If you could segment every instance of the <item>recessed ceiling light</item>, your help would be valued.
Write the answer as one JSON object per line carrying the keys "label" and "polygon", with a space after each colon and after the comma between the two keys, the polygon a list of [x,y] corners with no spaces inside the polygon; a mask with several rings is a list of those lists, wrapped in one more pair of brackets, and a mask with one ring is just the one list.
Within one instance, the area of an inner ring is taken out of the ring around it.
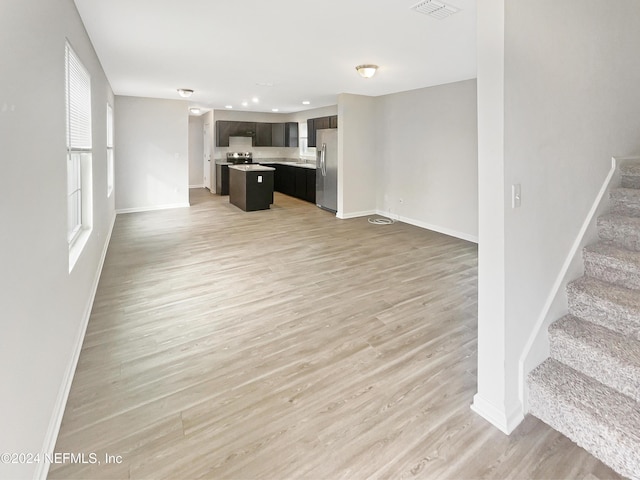
{"label": "recessed ceiling light", "polygon": [[201,112],[200,108],[196,108],[194,107],[189,109],[191,114],[199,115]]}
{"label": "recessed ceiling light", "polygon": [[190,97],[194,92],[192,89],[179,89],[177,90],[180,96],[186,98]]}
{"label": "recessed ceiling light", "polygon": [[232,105],[226,105],[225,108],[230,109],[234,108],[233,107]]}
{"label": "recessed ceiling light", "polygon": [[253,103],[258,103],[259,101],[258,97],[253,97],[252,100]]}
{"label": "recessed ceiling light", "polygon": [[242,104],[243,107],[247,107],[248,106],[248,102],[247,101],[243,101]]}
{"label": "recessed ceiling light", "polygon": [[310,101],[306,100],[301,102],[303,103],[301,104],[305,105],[309,105],[310,103]]}
{"label": "recessed ceiling light", "polygon": [[277,112],[280,110],[277,108],[273,108],[272,110],[273,112]]}

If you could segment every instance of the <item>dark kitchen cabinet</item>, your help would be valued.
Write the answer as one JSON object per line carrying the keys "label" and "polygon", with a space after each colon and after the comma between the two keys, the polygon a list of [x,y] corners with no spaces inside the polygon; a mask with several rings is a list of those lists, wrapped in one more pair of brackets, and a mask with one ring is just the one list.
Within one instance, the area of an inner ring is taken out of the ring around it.
{"label": "dark kitchen cabinet", "polygon": [[224,165],[216,164],[216,193],[219,195],[229,195],[229,169],[228,165]]}
{"label": "dark kitchen cabinet", "polygon": [[307,196],[307,180],[306,182],[307,174],[307,169],[305,168],[293,167],[295,171],[295,183],[294,196],[298,198],[306,200]]}
{"label": "dark kitchen cabinet", "polygon": [[256,127],[255,146],[278,146],[273,144],[273,127],[279,124],[263,123],[256,123]]}
{"label": "dark kitchen cabinet", "polygon": [[308,143],[307,141],[309,147],[316,147],[316,130],[322,129],[337,128],[338,122],[338,116],[328,116],[326,117],[322,117],[310,119],[307,120],[307,129],[308,135],[307,134]]}
{"label": "dark kitchen cabinet", "polygon": [[248,137],[252,138],[252,145],[263,147],[299,147],[299,141],[298,122],[275,123],[253,122],[225,121],[216,121],[216,146],[224,147],[229,145],[229,138],[235,136]]}
{"label": "dark kitchen cabinet", "polygon": [[271,145],[275,147],[285,147],[285,123],[274,123],[276,124],[271,124],[272,130]]}
{"label": "dark kitchen cabinet", "polygon": [[229,138],[233,136],[250,137],[255,139],[257,122],[222,121],[221,120],[216,122],[216,146],[229,146]]}
{"label": "dark kitchen cabinet", "polygon": [[316,181],[315,183],[316,170],[312,168],[299,167],[279,164],[266,164],[275,168],[274,177],[274,191],[315,203],[316,191]]}
{"label": "dark kitchen cabinet", "polygon": [[281,192],[287,195],[294,196],[296,191],[295,184],[296,179],[295,170],[299,167],[295,167],[286,165],[281,165],[282,168],[278,170],[278,173],[282,172],[282,185],[281,183],[282,188]]}
{"label": "dark kitchen cabinet", "polygon": [[316,202],[316,169],[306,169],[306,200],[315,204]]}
{"label": "dark kitchen cabinet", "polygon": [[277,147],[298,147],[298,122],[287,122],[285,123],[278,123],[272,124],[272,146]]}
{"label": "dark kitchen cabinet", "polygon": [[307,143],[308,147],[315,147],[316,145],[316,140],[315,123],[314,119],[307,119]]}

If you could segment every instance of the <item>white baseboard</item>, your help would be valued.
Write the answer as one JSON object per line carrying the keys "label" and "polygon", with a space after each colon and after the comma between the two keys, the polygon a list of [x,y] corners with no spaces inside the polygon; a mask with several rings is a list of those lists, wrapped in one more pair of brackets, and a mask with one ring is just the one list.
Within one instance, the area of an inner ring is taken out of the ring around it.
{"label": "white baseboard", "polygon": [[[464,240],[478,244],[478,236],[469,234],[444,227],[416,220],[406,217],[394,215],[389,218],[405,223],[433,231]],[[375,213],[381,216],[389,217],[389,213],[379,210],[375,212]]]}
{"label": "white baseboard", "polygon": [[368,211],[364,211],[348,213],[338,212],[336,213],[336,217],[340,219],[350,219],[364,216],[377,215],[393,219],[394,220],[447,235],[474,243],[478,244],[478,236],[472,235],[462,232],[457,231],[444,227],[427,223],[409,218],[396,215],[389,216],[389,213],[379,210],[372,210]]}
{"label": "white baseboard", "polygon": [[[84,312],[76,336],[74,343],[74,350],[64,375],[45,437],[43,445],[42,452],[52,454],[54,451],[61,424],[65,410],[73,379],[80,355],[86,331],[90,317],[101,274],[115,223],[116,215],[114,214],[109,226],[98,267],[92,283],[90,298],[85,306]],[[46,480],[50,465],[48,462],[38,462],[33,478],[39,480]]]}
{"label": "white baseboard", "polygon": [[336,213],[336,217],[342,219],[347,219],[356,218],[369,215],[373,215],[377,214],[375,210],[371,210],[369,211],[364,211],[348,213],[338,212]]}
{"label": "white baseboard", "polygon": [[524,420],[524,416],[521,405],[514,405],[509,411],[506,409],[500,409],[485,399],[479,394],[475,394],[471,408],[474,412],[481,416],[504,433],[508,435]]}
{"label": "white baseboard", "polygon": [[152,211],[169,209],[190,207],[190,204],[188,203],[171,204],[143,207],[138,207],[121,209],[117,209],[115,213],[119,214],[136,213]]}
{"label": "white baseboard", "polygon": [[189,185],[189,189],[200,188],[205,188],[205,185],[203,184],[198,184],[196,185]]}

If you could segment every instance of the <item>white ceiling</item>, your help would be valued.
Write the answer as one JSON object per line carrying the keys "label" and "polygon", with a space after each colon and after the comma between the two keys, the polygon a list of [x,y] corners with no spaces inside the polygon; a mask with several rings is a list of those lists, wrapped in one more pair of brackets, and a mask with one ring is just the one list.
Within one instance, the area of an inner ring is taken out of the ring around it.
{"label": "white ceiling", "polygon": [[[376,96],[467,79],[476,77],[476,0],[446,0],[462,10],[447,19],[437,20],[410,9],[418,0],[181,0],[74,0],[115,94],[157,98],[178,99],[177,88],[188,88],[196,91],[189,101],[192,106],[221,109],[230,104],[237,110],[290,112],[336,104],[339,92]],[[373,79],[362,79],[355,70],[355,65],[373,62],[381,67]],[[258,104],[250,102],[253,96],[260,98]],[[241,107],[242,100],[249,102],[249,107]],[[303,99],[311,102],[309,106],[302,105]]]}

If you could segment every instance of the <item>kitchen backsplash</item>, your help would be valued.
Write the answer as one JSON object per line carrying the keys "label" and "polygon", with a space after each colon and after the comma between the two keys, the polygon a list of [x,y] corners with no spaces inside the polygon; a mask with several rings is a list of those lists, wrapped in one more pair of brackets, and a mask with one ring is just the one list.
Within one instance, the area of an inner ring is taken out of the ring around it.
{"label": "kitchen backsplash", "polygon": [[252,146],[252,139],[249,137],[230,137],[229,142],[229,147],[215,147],[214,159],[219,160],[226,159],[227,152],[252,152],[255,159],[276,158],[287,158],[296,159],[300,158],[315,159],[315,154],[301,155],[300,148],[296,147],[260,147]]}
{"label": "kitchen backsplash", "polygon": [[280,148],[268,147],[258,147],[252,146],[252,139],[248,137],[230,137],[229,142],[229,147],[215,147],[215,159],[225,159],[227,152],[252,152],[254,158],[299,158],[299,148],[295,147],[284,147]]}

